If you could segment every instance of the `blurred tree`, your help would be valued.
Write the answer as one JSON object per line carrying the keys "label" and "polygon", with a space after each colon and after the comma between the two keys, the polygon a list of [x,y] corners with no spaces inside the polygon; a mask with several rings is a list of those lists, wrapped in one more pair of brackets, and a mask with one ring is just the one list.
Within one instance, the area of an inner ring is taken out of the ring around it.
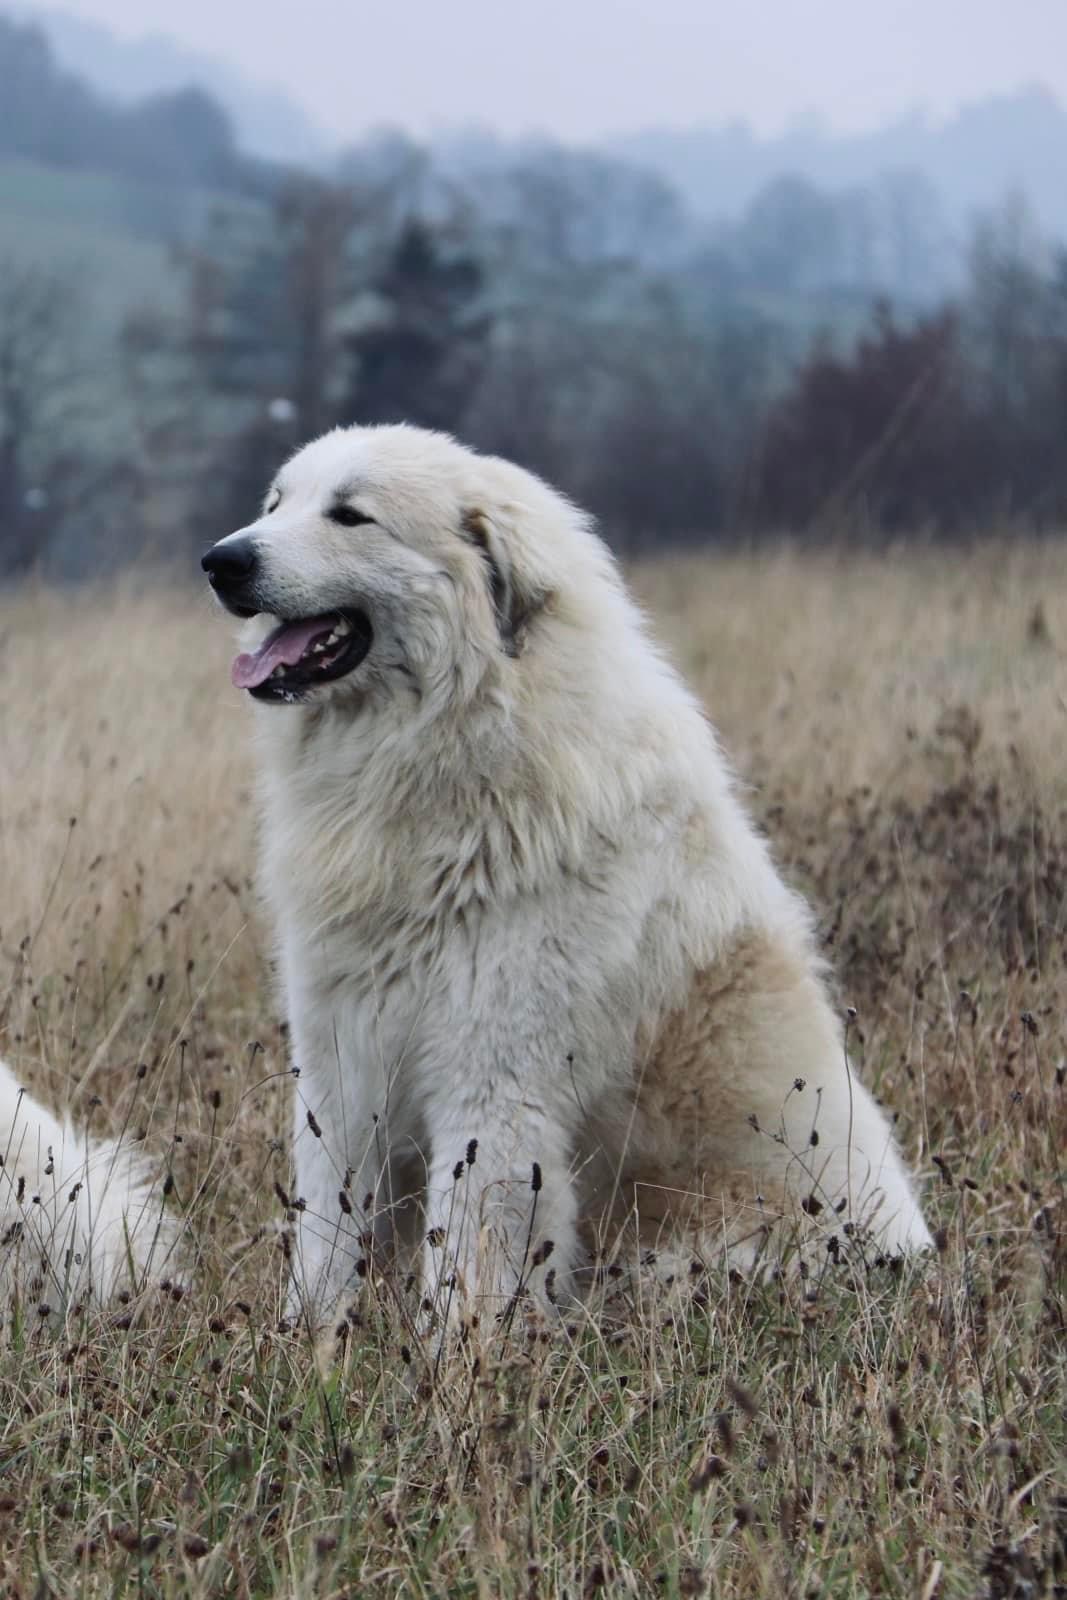
{"label": "blurred tree", "polygon": [[978,220],[971,243],[969,290],[965,300],[962,328],[970,376],[970,397],[985,437],[985,469],[997,481],[998,513],[1044,522],[1067,515],[1067,460],[1062,443],[1067,432],[1067,253],[1045,245],[1023,196],[1010,193],[996,211]]}
{"label": "blurred tree", "polygon": [[79,484],[85,480],[85,468],[71,425],[78,405],[80,376],[77,345],[79,298],[73,275],[0,261],[0,575],[10,576],[30,570],[43,556],[58,519],[77,497]]}
{"label": "blurred tree", "polygon": [[284,274],[282,286],[287,310],[289,374],[282,374],[280,392],[290,397],[303,430],[309,435],[319,433],[332,419],[345,385],[347,364],[343,313],[360,288],[357,267],[348,246],[355,227],[370,227],[374,208],[351,187],[305,181],[286,185],[277,202],[275,212]]}
{"label": "blurred tree", "polygon": [[363,422],[410,421],[428,427],[456,430],[468,410],[486,360],[491,321],[483,298],[484,270],[465,239],[451,228],[432,229],[426,222],[408,221],[371,286],[378,310],[364,325],[349,335],[347,345],[353,359],[353,383],[341,408],[342,417]]}
{"label": "blurred tree", "polygon": [[779,528],[919,530],[932,524],[949,530],[964,525],[976,509],[979,488],[952,464],[956,456],[967,451],[969,430],[956,318],[943,312],[904,329],[885,305],[851,357],[839,356],[826,346],[818,347],[799,371],[789,392],[771,411],[760,450],[755,505],[757,522]]}
{"label": "blurred tree", "polygon": [[832,280],[838,274],[840,254],[839,216],[831,200],[812,184],[802,178],[786,176],[771,183],[755,198],[740,229],[739,250],[748,278],[762,288],[781,293],[807,292]]}
{"label": "blurred tree", "polygon": [[882,291],[907,304],[926,302],[945,291],[950,277],[951,248],[940,199],[932,184],[923,174],[910,169],[886,172],[871,185],[870,200],[880,251],[878,285]]}
{"label": "blurred tree", "polygon": [[535,273],[587,267],[595,263],[629,263],[658,267],[678,262],[695,241],[695,230],[674,190],[657,175],[597,153],[547,146],[526,153],[521,160],[466,180],[466,191],[500,243],[505,245],[514,269]]}
{"label": "blurred tree", "polygon": [[230,119],[213,97],[193,87],[174,92],[152,96],[125,112],[125,133],[129,140],[128,170],[154,179],[185,184],[199,183],[211,188],[226,189],[240,182],[240,162]]}
{"label": "blurred tree", "polygon": [[186,296],[179,342],[193,391],[203,397],[198,425],[210,440],[208,480],[215,494],[210,513],[215,526],[235,526],[248,520],[278,462],[298,438],[311,436],[333,422],[349,383],[349,332],[368,269],[360,254],[360,234],[376,235],[376,194],[301,175],[280,186],[269,212],[233,206],[216,207],[204,241],[178,252]]}

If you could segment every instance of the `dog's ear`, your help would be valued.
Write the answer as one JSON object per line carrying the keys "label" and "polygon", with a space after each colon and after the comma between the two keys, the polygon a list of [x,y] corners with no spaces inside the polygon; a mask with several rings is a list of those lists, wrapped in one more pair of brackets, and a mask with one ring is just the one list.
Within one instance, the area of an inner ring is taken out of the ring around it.
{"label": "dog's ear", "polygon": [[465,538],[479,550],[486,567],[491,599],[503,650],[514,659],[521,655],[530,621],[548,603],[549,593],[544,587],[525,579],[492,515],[479,508],[468,508],[462,515],[461,526]]}

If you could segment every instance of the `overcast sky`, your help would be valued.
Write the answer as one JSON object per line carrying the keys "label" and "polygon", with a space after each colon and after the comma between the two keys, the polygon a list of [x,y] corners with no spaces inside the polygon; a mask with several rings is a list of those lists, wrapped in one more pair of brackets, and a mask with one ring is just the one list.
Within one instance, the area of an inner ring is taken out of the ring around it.
{"label": "overcast sky", "polygon": [[580,140],[655,125],[690,126],[743,118],[765,133],[777,131],[796,115],[815,109],[834,129],[864,129],[920,105],[941,116],[965,100],[1042,81],[1067,102],[1067,0],[405,0],[53,0],[65,10],[102,22],[128,36],[157,30],[226,59],[250,77],[282,86],[329,133],[345,138],[386,122],[419,132],[479,122],[510,133],[537,129]]}

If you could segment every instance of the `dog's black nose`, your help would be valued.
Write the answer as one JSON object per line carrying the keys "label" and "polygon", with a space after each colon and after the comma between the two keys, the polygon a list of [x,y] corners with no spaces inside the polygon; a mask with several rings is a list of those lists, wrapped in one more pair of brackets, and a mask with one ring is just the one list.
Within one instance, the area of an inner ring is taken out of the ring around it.
{"label": "dog's black nose", "polygon": [[201,564],[214,586],[225,586],[240,583],[249,578],[255,569],[257,558],[255,544],[251,537],[226,538],[213,546],[203,555]]}

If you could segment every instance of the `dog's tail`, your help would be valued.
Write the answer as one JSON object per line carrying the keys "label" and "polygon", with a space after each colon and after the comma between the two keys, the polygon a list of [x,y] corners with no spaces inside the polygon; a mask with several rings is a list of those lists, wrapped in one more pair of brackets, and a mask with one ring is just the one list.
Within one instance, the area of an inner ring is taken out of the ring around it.
{"label": "dog's tail", "polygon": [[87,1293],[104,1300],[123,1288],[140,1289],[151,1275],[162,1274],[173,1257],[177,1234],[176,1223],[164,1205],[163,1188],[150,1164],[128,1140],[99,1140],[60,1120],[21,1089],[10,1067],[0,1064],[0,1293],[18,1286],[54,1310]]}

